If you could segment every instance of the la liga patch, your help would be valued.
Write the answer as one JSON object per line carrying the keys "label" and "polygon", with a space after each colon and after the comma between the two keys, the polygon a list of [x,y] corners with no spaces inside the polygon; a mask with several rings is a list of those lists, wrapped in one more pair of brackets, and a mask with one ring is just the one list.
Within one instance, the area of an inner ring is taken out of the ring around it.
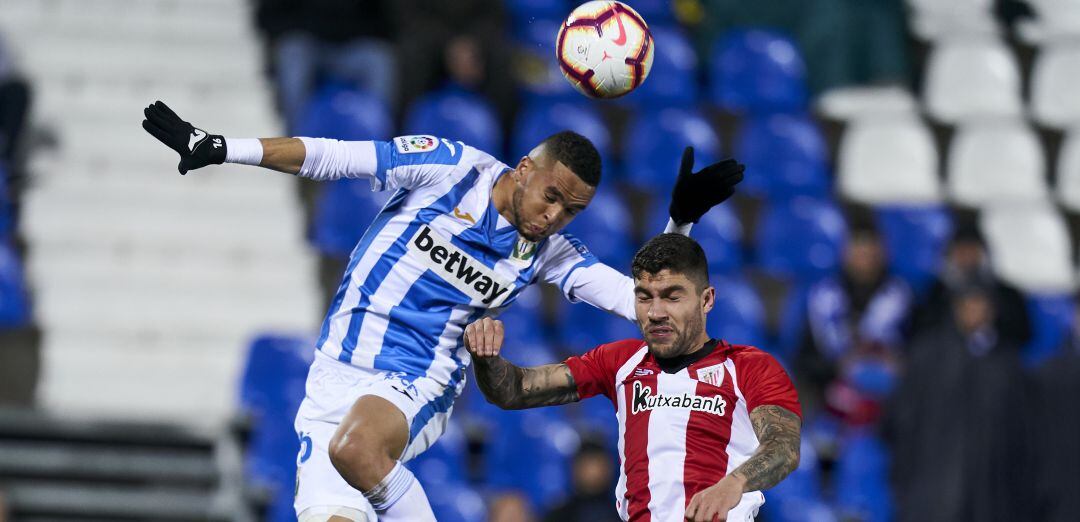
{"label": "la liga patch", "polygon": [[438,146],[438,141],[435,136],[427,135],[411,135],[407,136],[401,136],[394,138],[395,145],[399,153],[407,154],[425,152],[433,150]]}

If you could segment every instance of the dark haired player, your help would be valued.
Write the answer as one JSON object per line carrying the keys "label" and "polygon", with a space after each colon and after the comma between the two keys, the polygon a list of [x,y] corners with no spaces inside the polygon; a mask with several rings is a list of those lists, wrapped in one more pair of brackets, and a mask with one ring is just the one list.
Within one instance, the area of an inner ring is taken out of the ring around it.
{"label": "dark haired player", "polygon": [[[441,434],[463,385],[470,356],[461,348],[464,327],[472,321],[501,312],[530,284],[541,280],[558,286],[570,301],[582,301],[631,319],[634,315],[633,280],[598,262],[576,238],[558,232],[591,201],[600,179],[600,156],[587,138],[565,131],[547,138],[511,168],[486,153],[459,142],[423,135],[397,137],[388,142],[366,141],[347,142],[315,138],[234,139],[208,133],[184,121],[160,101],[146,108],[143,128],[180,154],[179,173],[222,162],[256,165],[318,180],[368,178],[374,190],[396,191],[352,252],[346,273],[324,321],[296,425],[301,441],[295,509],[301,522],[375,520],[416,522],[435,520],[425,494],[413,475],[401,464],[428,448]],[[692,153],[688,148],[672,198],[670,227],[685,233],[708,209],[730,196],[744,169],[731,159],[691,175]]]}
{"label": "dark haired player", "polygon": [[634,255],[633,266],[636,321],[645,340],[625,340],[606,344],[559,364],[527,368],[518,367],[498,356],[504,334],[501,322],[486,317],[466,327],[465,343],[473,357],[478,386],[489,401],[507,410],[563,404],[602,394],[613,402],[619,422],[621,473],[616,492],[616,509],[623,520],[751,521],[765,500],[760,490],[774,486],[798,466],[800,450],[801,408],[792,382],[774,358],[760,350],[711,338],[704,330],[705,318],[714,305],[715,291],[708,281],[706,256],[697,242],[680,234],[664,234],[652,239]]}

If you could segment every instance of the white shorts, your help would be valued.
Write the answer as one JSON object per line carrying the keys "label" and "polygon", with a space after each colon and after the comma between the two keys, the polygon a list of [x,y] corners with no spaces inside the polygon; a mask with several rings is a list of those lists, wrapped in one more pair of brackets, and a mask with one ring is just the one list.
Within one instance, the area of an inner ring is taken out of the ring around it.
{"label": "white shorts", "polygon": [[297,462],[297,480],[294,504],[297,514],[311,507],[340,506],[358,509],[368,514],[369,520],[376,520],[374,511],[364,496],[344,481],[329,460],[328,446],[341,420],[361,396],[374,395],[391,402],[403,413],[410,428],[409,441],[400,459],[404,463],[429,448],[443,432],[451,414],[454,401],[464,388],[465,380],[462,374],[457,386],[450,388],[431,379],[422,377],[410,380],[404,373],[361,368],[339,361],[317,350],[306,381],[306,395],[298,411],[294,426],[301,442]]}

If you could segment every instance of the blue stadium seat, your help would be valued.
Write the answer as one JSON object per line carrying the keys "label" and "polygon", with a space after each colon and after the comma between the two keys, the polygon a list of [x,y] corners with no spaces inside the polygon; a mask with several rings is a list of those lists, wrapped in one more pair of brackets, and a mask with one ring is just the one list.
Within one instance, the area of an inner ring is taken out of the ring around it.
{"label": "blue stadium seat", "polygon": [[311,235],[311,243],[321,254],[342,258],[347,257],[374,219],[390,196],[391,192],[372,192],[369,180],[355,179],[342,179],[323,184],[314,207]]}
{"label": "blue stadium seat", "polygon": [[32,318],[27,289],[24,278],[22,266],[17,253],[9,241],[3,239],[0,243],[0,328],[14,328],[28,325]]}
{"label": "blue stadium seat", "polygon": [[464,484],[454,483],[440,484],[430,487],[424,486],[436,520],[443,522],[484,522],[487,518],[487,510],[483,499],[475,490]]}
{"label": "blue stadium seat", "polygon": [[761,29],[748,29],[728,32],[718,38],[712,47],[709,67],[712,101],[726,111],[740,113],[756,113],[780,111],[799,111],[806,108],[808,98],[805,64],[794,42],[783,34]]}
{"label": "blue stadium seat", "polygon": [[560,344],[571,353],[582,353],[599,345],[623,339],[640,337],[640,332],[634,324],[626,319],[598,309],[585,303],[571,304],[564,303],[560,310],[563,319],[560,323]]}
{"label": "blue stadium seat", "polygon": [[407,466],[415,475],[429,493],[435,489],[450,485],[462,485],[466,483],[467,456],[468,452],[467,443],[464,432],[459,422],[452,416],[442,436],[427,450],[408,462]]}
{"label": "blue stadium seat", "polygon": [[291,496],[296,470],[296,456],[300,445],[297,434],[293,429],[293,422],[298,408],[304,396],[304,389],[308,368],[313,357],[314,340],[303,337],[267,334],[256,338],[250,346],[241,378],[239,391],[240,409],[252,419],[252,427],[245,458],[245,474],[252,482],[274,488],[277,493]]}
{"label": "blue stadium seat", "polygon": [[[516,25],[526,24],[537,18],[550,19],[563,19],[569,14],[572,9],[570,3],[565,0],[506,0],[506,6],[514,20]],[[557,33],[553,32],[549,36],[552,41]]]}
{"label": "blue stadium seat", "polygon": [[844,242],[847,234],[845,220],[840,212],[831,201],[800,196],[787,201],[774,202],[765,210],[758,227],[756,245],[758,265],[771,276],[800,280],[810,280],[835,271],[839,266]]}
{"label": "blue stadium seat", "polygon": [[526,155],[538,144],[550,135],[563,130],[571,130],[588,138],[598,150],[601,156],[604,174],[612,173],[611,136],[595,105],[578,100],[574,103],[570,102],[555,102],[538,100],[531,103],[519,113],[514,126],[509,165],[514,166],[517,160]]}
{"label": "blue stadium seat", "polygon": [[889,484],[889,453],[884,443],[871,433],[857,432],[844,437],[834,473],[837,511],[847,520],[860,520],[868,522],[887,522],[893,519],[893,504]]}
{"label": "blue stadium seat", "polygon": [[784,362],[790,364],[801,347],[805,331],[806,309],[809,290],[815,281],[811,280],[792,285],[782,300],[778,330],[776,337],[775,354]]}
{"label": "blue stadium seat", "polygon": [[541,408],[528,410],[512,411],[498,410],[498,421],[488,432],[488,449],[484,465],[489,486],[495,490],[516,490],[527,496],[538,511],[545,512],[570,493],[570,460],[580,441],[577,433],[565,419],[565,412],[560,408]]}
{"label": "blue stadium seat", "polygon": [[[743,230],[742,225],[730,205],[720,205],[708,211],[692,229],[691,236],[702,246],[709,263],[709,272],[715,274],[735,274],[744,267],[743,243]],[[657,234],[663,231],[669,219],[668,197],[654,201],[650,222],[652,225],[647,234]]]}
{"label": "blue stadium seat", "polygon": [[676,26],[650,26],[655,46],[654,59],[649,75],[644,83],[635,90],[621,99],[632,104],[651,107],[676,106],[694,106],[699,98],[699,90],[697,74],[697,54],[688,37]]}
{"label": "blue stadium seat", "polygon": [[1032,323],[1033,336],[1022,352],[1022,359],[1026,366],[1031,367],[1037,366],[1055,355],[1068,337],[1073,327],[1074,316],[1076,304],[1070,295],[1029,295],[1027,301],[1028,313]]}
{"label": "blue stadium seat", "polygon": [[876,211],[878,226],[882,233],[890,260],[890,270],[907,281],[917,293],[924,291],[933,280],[940,267],[946,246],[952,231],[952,221],[950,213],[946,208],[938,206],[918,207],[879,207]]}
{"label": "blue stadium seat", "polygon": [[655,25],[664,24],[668,24],[675,21],[675,16],[673,9],[675,3],[670,0],[626,0],[625,3],[635,10],[646,22],[653,31]]}
{"label": "blue stadium seat", "polygon": [[[603,262],[624,271],[628,270],[629,264],[634,252],[630,229],[631,215],[625,204],[613,190],[600,188],[590,203],[587,210],[581,213],[566,227],[565,231],[580,239],[595,256]],[[662,230],[663,224],[656,230]]]}
{"label": "blue stadium seat", "polygon": [[707,330],[709,334],[733,344],[742,344],[755,346],[762,349],[767,349],[767,340],[765,332],[765,311],[764,306],[754,287],[744,278],[738,276],[711,274],[711,282],[716,289],[716,304],[707,317]]}
{"label": "blue stadium seat", "polygon": [[674,184],[684,147],[693,146],[696,154],[695,169],[719,160],[721,153],[720,140],[713,128],[699,111],[679,108],[640,111],[630,124],[623,147],[626,170],[624,177],[628,183],[642,190],[651,191],[664,200]]}
{"label": "blue stadium seat", "polygon": [[799,467],[777,485],[765,492],[766,502],[760,511],[769,520],[775,522],[835,522],[837,519],[822,497],[820,485],[820,468],[817,454],[808,438],[804,436],[801,445]]}
{"label": "blue stadium seat", "polygon": [[796,195],[827,196],[831,190],[828,163],[828,150],[821,131],[808,115],[801,113],[771,113],[747,116],[736,137],[736,157],[747,165],[747,174],[739,190],[757,196],[769,199],[788,198]]}
{"label": "blue stadium seat", "polygon": [[389,109],[379,97],[357,89],[334,84],[330,84],[323,87],[314,95],[297,123],[297,128],[293,130],[294,135],[331,138],[345,140],[389,140],[394,129]]}
{"label": "blue stadium seat", "polygon": [[452,140],[458,140],[500,158],[503,153],[503,140],[502,131],[494,110],[490,103],[477,94],[453,87],[448,87],[441,90],[429,93],[412,103],[407,111],[404,127],[405,134],[428,134]]}

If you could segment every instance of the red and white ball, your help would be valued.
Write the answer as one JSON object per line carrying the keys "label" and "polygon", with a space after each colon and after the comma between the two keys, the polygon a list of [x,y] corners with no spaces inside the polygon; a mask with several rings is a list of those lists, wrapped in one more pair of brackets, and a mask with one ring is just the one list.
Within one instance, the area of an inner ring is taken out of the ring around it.
{"label": "red and white ball", "polygon": [[560,28],[556,42],[556,54],[562,73],[579,92],[594,98],[614,98],[627,94],[644,82],[652,66],[654,53],[653,39],[646,23],[640,15],[627,5],[617,1],[598,1],[586,2],[573,10]]}

